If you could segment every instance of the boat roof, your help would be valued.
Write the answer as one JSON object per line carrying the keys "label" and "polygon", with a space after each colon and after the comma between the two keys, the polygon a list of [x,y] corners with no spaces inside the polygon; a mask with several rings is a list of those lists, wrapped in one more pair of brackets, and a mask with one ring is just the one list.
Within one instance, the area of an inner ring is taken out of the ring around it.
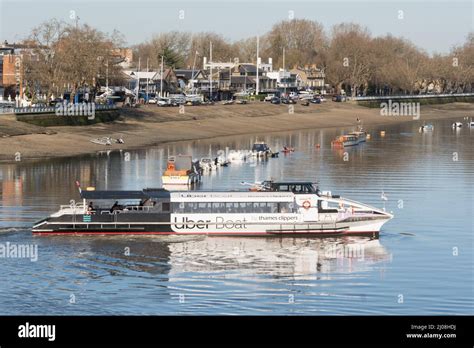
{"label": "boat roof", "polygon": [[[134,199],[139,200],[153,198],[159,198],[170,199],[172,192],[181,195],[188,193],[193,195],[191,196],[202,194],[208,195],[214,193],[218,195],[224,193],[228,194],[229,193],[249,193],[249,191],[244,189],[240,190],[224,190],[202,191],[197,191],[193,190],[189,191],[178,191],[174,192],[163,188],[146,188],[142,190],[94,190],[90,191],[84,190],[80,191],[81,198],[88,200],[118,200],[127,199],[129,200]],[[311,186],[316,183],[305,181],[281,181],[275,182],[270,180],[262,182],[262,185],[270,188],[270,191],[278,192],[280,186],[287,186],[289,187],[298,185],[305,186]],[[262,190],[253,193],[263,192],[267,192],[269,191]],[[286,190],[282,190],[282,193],[289,192]]]}
{"label": "boat roof", "polygon": [[82,190],[81,193],[81,198],[89,200],[96,199],[117,199],[115,200],[124,199],[139,199],[148,198],[143,191],[116,191],[112,190],[96,191],[86,191]]}
{"label": "boat roof", "polygon": [[170,198],[170,192],[164,189],[160,188],[145,188],[147,189],[133,191],[127,190],[107,190],[81,191],[81,198],[89,200],[95,199],[97,200],[116,199],[114,200],[127,199],[136,199],[138,200],[152,198]]}

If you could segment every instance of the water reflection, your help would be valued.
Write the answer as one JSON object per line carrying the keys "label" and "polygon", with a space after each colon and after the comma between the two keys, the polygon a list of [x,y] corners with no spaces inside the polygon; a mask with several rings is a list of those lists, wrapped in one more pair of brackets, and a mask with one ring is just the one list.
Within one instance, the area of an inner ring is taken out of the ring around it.
{"label": "water reflection", "polygon": [[320,278],[331,279],[331,274],[338,273],[366,272],[371,270],[373,264],[384,261],[390,261],[391,255],[380,243],[378,239],[360,238],[327,238],[319,239],[297,238],[249,238],[215,237],[181,243],[175,243],[169,244],[171,269],[170,276],[187,272],[213,272],[238,270],[240,274],[252,274],[269,275],[275,277],[296,277],[307,280],[314,280]]}

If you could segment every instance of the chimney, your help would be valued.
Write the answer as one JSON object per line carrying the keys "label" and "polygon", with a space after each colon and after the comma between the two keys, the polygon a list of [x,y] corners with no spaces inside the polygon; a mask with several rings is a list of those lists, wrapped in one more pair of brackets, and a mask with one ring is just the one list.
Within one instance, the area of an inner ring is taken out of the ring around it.
{"label": "chimney", "polygon": [[207,63],[207,57],[203,57],[203,68],[205,68],[205,66]]}
{"label": "chimney", "polygon": [[271,65],[272,65],[272,58],[268,58],[268,64]]}

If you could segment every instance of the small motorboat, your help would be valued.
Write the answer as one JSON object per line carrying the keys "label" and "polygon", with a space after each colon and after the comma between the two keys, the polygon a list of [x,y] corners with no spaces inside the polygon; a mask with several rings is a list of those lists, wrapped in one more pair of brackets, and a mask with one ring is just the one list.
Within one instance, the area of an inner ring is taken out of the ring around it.
{"label": "small motorboat", "polygon": [[434,126],[431,124],[425,124],[419,127],[419,132],[427,132],[432,131],[434,130]]}
{"label": "small motorboat", "polygon": [[255,142],[252,148],[252,155],[255,157],[263,157],[272,156],[273,158],[273,153],[270,148],[266,143],[262,142]]}
{"label": "small motorboat", "polygon": [[360,130],[348,134],[348,135],[352,135],[356,137],[358,142],[358,143],[365,142],[367,138],[367,133],[365,131],[361,130]]}
{"label": "small motorboat", "polygon": [[115,140],[109,137],[101,137],[103,138],[99,138],[91,139],[90,142],[100,145],[111,146],[114,141]]}
{"label": "small motorboat", "polygon": [[214,160],[210,158],[201,158],[200,162],[199,160],[200,167],[201,167],[203,171],[212,171],[216,170],[217,167]]}
{"label": "small motorboat", "polygon": [[348,134],[349,135],[341,135],[337,137],[331,143],[332,146],[337,147],[342,147],[353,146],[359,144],[359,142],[356,136]]}
{"label": "small motorboat", "polygon": [[201,181],[201,177],[202,169],[200,166],[199,161],[193,161],[191,156],[181,155],[171,156],[168,159],[167,168],[162,176],[162,181],[163,185],[192,185],[197,183]]}
{"label": "small motorboat", "polygon": [[469,127],[474,127],[474,120],[473,122],[472,117],[468,123]]}
{"label": "small motorboat", "polygon": [[101,145],[105,145],[108,146],[114,144],[112,143],[120,144],[124,144],[124,140],[121,138],[116,139],[109,137],[104,137],[100,138],[97,138],[89,140],[93,143]]}
{"label": "small motorboat", "polygon": [[463,126],[461,122],[455,122],[452,124],[452,128],[454,129],[457,128],[461,128]]}
{"label": "small motorboat", "polygon": [[291,153],[295,151],[295,149],[291,147],[284,146],[283,150],[280,151],[285,154]]}

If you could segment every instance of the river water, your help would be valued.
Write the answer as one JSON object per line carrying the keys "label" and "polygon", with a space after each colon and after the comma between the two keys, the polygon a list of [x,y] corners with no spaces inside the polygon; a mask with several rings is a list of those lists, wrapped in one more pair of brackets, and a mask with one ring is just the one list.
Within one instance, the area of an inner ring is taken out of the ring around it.
{"label": "river water", "polygon": [[[419,134],[417,124],[367,128],[372,136],[368,143],[342,150],[331,149],[330,140],[347,129],[311,130],[255,136],[243,136],[167,144],[145,150],[103,153],[74,158],[52,159],[46,161],[0,165],[0,246],[25,245],[37,246],[37,258],[0,257],[0,314],[188,314],[310,315],[379,314],[419,315],[430,314],[474,314],[473,277],[474,130],[465,126],[457,131],[451,129],[451,120],[434,122],[434,133]],[[32,237],[30,227],[34,222],[57,210],[59,206],[79,197],[74,183],[78,179],[83,186],[94,186],[98,189],[139,189],[147,187],[159,187],[168,154],[192,154],[195,159],[226,149],[250,149],[254,140],[264,140],[275,150],[289,144],[297,149],[294,153],[266,161],[233,163],[228,167],[204,176],[200,189],[243,188],[241,181],[251,182],[268,179],[305,180],[317,181],[322,189],[386,209],[396,216],[384,226],[379,239],[358,238],[309,238],[151,237]],[[382,191],[388,200],[382,200]]]}

